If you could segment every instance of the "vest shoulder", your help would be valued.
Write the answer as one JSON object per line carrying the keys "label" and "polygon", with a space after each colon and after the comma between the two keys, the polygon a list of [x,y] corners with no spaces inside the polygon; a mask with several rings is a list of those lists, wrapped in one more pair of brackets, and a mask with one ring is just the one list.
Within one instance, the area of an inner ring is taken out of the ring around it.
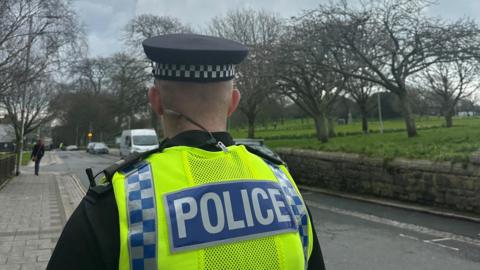
{"label": "vest shoulder", "polygon": [[262,151],[247,145],[243,145],[247,150],[249,152],[255,155],[276,165],[285,165],[285,163],[277,156],[275,156],[273,152],[271,153],[267,153],[266,151]]}
{"label": "vest shoulder", "polygon": [[135,169],[138,165],[142,163],[142,161],[152,154],[159,152],[161,152],[161,149],[156,149],[142,153],[134,153],[128,156],[124,159],[120,160],[103,170],[103,174],[105,175],[107,182],[111,182],[115,173],[119,172],[124,174]]}

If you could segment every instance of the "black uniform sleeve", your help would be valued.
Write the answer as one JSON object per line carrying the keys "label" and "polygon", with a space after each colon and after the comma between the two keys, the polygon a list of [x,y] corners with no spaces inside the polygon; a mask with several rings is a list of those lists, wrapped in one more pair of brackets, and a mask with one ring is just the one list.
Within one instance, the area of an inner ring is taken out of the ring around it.
{"label": "black uniform sleeve", "polygon": [[91,227],[89,223],[86,215],[84,202],[82,202],[73,213],[66,225],[58,241],[47,267],[47,270],[60,270],[66,269],[70,270],[99,269],[106,269],[100,257],[100,250]]}
{"label": "black uniform sleeve", "polygon": [[62,269],[75,270],[93,269],[106,270],[118,270],[118,264],[120,248],[118,213],[113,191],[111,189],[98,186],[90,189],[85,197],[69,219],[60,237],[47,267],[47,270],[58,270]]}
{"label": "black uniform sleeve", "polygon": [[317,235],[315,229],[313,220],[310,211],[307,205],[307,210],[311,221],[312,231],[313,237],[312,235],[313,241],[313,250],[308,262],[308,270],[325,270],[325,266],[322,252],[319,243]]}

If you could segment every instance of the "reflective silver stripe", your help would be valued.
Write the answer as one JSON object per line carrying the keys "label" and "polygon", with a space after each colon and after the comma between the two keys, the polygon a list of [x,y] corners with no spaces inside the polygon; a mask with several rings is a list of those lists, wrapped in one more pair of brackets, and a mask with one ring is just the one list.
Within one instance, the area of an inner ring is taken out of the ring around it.
{"label": "reflective silver stripe", "polygon": [[126,198],[127,206],[128,232],[128,245],[129,251],[130,269],[135,270],[157,270],[157,230],[156,207],[154,187],[150,164],[143,163],[138,166],[125,177]]}
{"label": "reflective silver stripe", "polygon": [[309,268],[308,267],[308,245],[309,241],[308,228],[308,213],[305,205],[301,196],[294,187],[285,172],[278,167],[268,162],[266,162],[276,177],[285,194],[288,199],[289,205],[296,218],[298,226],[298,231],[299,235],[303,248],[304,257],[305,263],[305,269]]}

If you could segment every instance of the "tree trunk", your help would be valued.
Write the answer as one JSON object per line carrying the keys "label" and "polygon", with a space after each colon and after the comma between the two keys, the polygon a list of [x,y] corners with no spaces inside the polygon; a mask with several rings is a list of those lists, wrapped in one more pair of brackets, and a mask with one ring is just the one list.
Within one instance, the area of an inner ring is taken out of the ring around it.
{"label": "tree trunk", "polygon": [[18,137],[16,140],[16,147],[15,151],[16,155],[16,163],[15,174],[18,176],[20,172],[21,161],[20,156],[20,149],[23,149],[23,145],[22,140],[21,141]]}
{"label": "tree trunk", "polygon": [[331,138],[336,137],[336,135],[334,123],[334,118],[332,117],[328,117],[328,137]]}
{"label": "tree trunk", "polygon": [[364,114],[362,114],[362,130],[365,135],[368,135],[369,134],[368,123],[368,119],[366,113]]}
{"label": "tree trunk", "polygon": [[324,143],[328,142],[328,132],[326,124],[325,117],[322,115],[315,117],[314,119],[316,131],[317,139]]}
{"label": "tree trunk", "polygon": [[405,123],[406,125],[407,133],[408,137],[415,137],[417,134],[415,122],[412,112],[408,97],[406,93],[404,93],[399,95],[402,111],[404,118]]}
{"label": "tree trunk", "polygon": [[251,116],[247,116],[248,120],[248,138],[249,138],[253,139],[255,135],[255,116],[253,115],[249,115]]}
{"label": "tree trunk", "polygon": [[368,123],[368,116],[366,108],[362,107],[360,107],[360,111],[362,119],[362,131],[364,135],[368,135],[369,134]]}
{"label": "tree trunk", "polygon": [[447,128],[451,128],[453,125],[453,113],[451,111],[447,111],[446,113],[445,111],[444,118],[445,116],[446,126]]}

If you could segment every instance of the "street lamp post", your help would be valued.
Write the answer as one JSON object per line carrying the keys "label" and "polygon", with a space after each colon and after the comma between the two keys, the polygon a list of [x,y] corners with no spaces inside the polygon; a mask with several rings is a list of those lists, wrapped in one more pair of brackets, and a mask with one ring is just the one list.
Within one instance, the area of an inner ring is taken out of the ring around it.
{"label": "street lamp post", "polygon": [[[21,127],[20,138],[18,147],[19,147],[18,151],[16,169],[16,175],[18,176],[20,173],[20,168],[23,157],[24,138],[25,134],[25,108],[26,104],[25,104],[27,85],[25,82],[22,88],[21,111],[20,121]],[[25,71],[24,76],[28,76],[29,69],[30,55],[31,51],[32,39],[31,35],[32,29],[33,17],[29,15],[29,24],[27,40],[27,45]]]}
{"label": "street lamp post", "polygon": [[378,92],[377,96],[378,110],[379,119],[380,129],[380,133],[383,134],[384,130],[384,128],[382,116],[381,99],[381,92]]}
{"label": "street lamp post", "polygon": [[[26,94],[28,85],[25,80],[23,83],[23,87],[21,87],[22,91],[21,108],[20,125],[21,123],[20,134],[20,138],[18,147],[19,147],[18,151],[16,169],[16,175],[20,175],[20,168],[23,157],[23,152],[25,132],[26,108]],[[33,20],[34,15],[30,15],[28,19],[28,23],[27,42],[26,51],[25,68],[24,75],[28,80],[28,76],[30,65],[31,49],[34,37],[32,34]],[[46,16],[41,16],[42,18],[51,19],[58,19],[63,16],[56,16],[48,15]],[[43,31],[36,33],[39,35],[44,33]]]}

